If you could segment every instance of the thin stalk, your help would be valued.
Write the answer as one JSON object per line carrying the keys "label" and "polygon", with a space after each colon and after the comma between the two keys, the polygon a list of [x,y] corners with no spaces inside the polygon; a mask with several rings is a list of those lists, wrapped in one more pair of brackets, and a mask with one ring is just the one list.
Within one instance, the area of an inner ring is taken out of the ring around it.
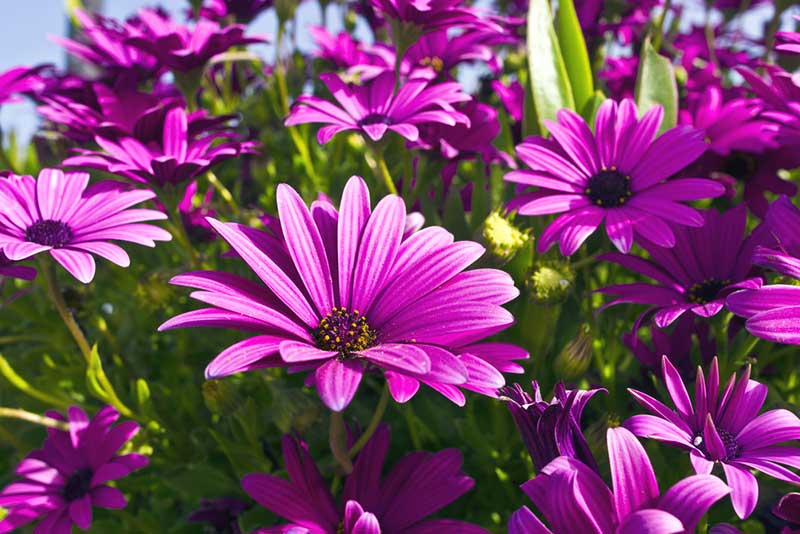
{"label": "thin stalk", "polygon": [[225,202],[231,209],[234,216],[238,217],[240,212],[239,208],[231,192],[219,179],[212,170],[207,170],[207,178],[209,182],[217,191]]}
{"label": "thin stalk", "polygon": [[666,0],[664,6],[663,10],[657,20],[656,25],[654,29],[654,35],[652,41],[652,45],[655,51],[658,52],[660,48],[662,42],[663,36],[663,28],[666,16],[670,9],[671,5],[671,0]]}
{"label": "thin stalk", "polygon": [[179,201],[177,201],[177,190],[171,191],[163,189],[158,189],[159,199],[166,205],[168,218],[168,225],[172,234],[180,244],[192,268],[198,268],[198,259],[182,220],[179,207]]}
{"label": "thin stalk", "polygon": [[384,147],[372,145],[372,154],[375,159],[375,163],[373,167],[373,171],[377,179],[383,183],[390,194],[399,194],[393,181],[383,154],[384,150]]}
{"label": "thin stalk", "polygon": [[2,407],[0,407],[0,418],[10,418],[22,420],[41,425],[49,428],[53,428],[65,431],[69,431],[69,426],[66,422],[57,420],[52,418],[32,413],[21,409]]}
{"label": "thin stalk", "polygon": [[41,260],[40,263],[41,271],[46,283],[48,294],[58,313],[80,349],[87,363],[90,364],[92,359],[90,346],[80,327],[75,320],[73,315],[67,307],[57,283],[57,279],[52,261]]}
{"label": "thin stalk", "polygon": [[66,409],[70,403],[65,400],[57,398],[34,387],[18,374],[4,357],[0,354],[0,374],[12,385],[22,392],[40,401],[55,407]]}
{"label": "thin stalk", "polygon": [[355,457],[358,452],[362,449],[373,435],[379,426],[388,404],[389,396],[389,392],[388,385],[385,385],[382,390],[380,398],[370,421],[364,432],[349,451],[347,453],[347,457],[351,459]]}
{"label": "thin stalk", "polygon": [[331,412],[330,418],[329,437],[329,444],[334,457],[341,467],[345,475],[351,474],[353,466],[348,455],[346,444],[346,429],[342,412]]}

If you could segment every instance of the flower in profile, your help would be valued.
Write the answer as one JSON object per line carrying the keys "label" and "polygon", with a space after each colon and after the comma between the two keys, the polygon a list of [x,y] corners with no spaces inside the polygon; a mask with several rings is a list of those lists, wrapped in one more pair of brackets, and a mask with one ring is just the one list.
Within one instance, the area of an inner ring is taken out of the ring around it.
{"label": "flower in profile", "polygon": [[514,121],[519,122],[523,119],[524,89],[519,81],[515,80],[506,85],[498,80],[492,80],[491,86],[509,115]]}
{"label": "flower in profile", "polygon": [[69,431],[50,429],[42,448],[30,452],[15,470],[20,478],[0,491],[0,506],[9,512],[0,522],[0,533],[12,532],[24,525],[41,518],[34,532],[39,533],[70,534],[73,523],[83,530],[90,528],[92,521],[92,508],[122,509],[128,504],[121,490],[106,484],[124,477],[148,464],[148,457],[135,453],[119,455],[119,451],[139,430],[138,423],[126,421],[112,427],[120,415],[112,406],[106,406],[90,419],[84,411],[77,407],[69,407],[66,418],[56,412],[48,412],[46,416],[68,423]]}
{"label": "flower in profile", "polygon": [[[753,290],[744,290],[733,293],[727,299],[727,305],[732,312],[747,319],[745,327],[753,336],[779,343],[800,344],[800,286],[789,284],[772,284]],[[800,281],[800,237],[797,230],[800,226],[800,212],[787,196],[782,196],[771,205],[766,215],[765,224],[768,232],[774,240],[773,244],[756,248],[753,258],[755,264],[774,270],[783,275]]]}
{"label": "flower in profile", "polygon": [[510,276],[500,270],[484,269],[462,272],[482,255],[485,249],[472,241],[453,242],[453,236],[441,227],[430,227],[405,236],[406,214],[403,200],[393,195],[385,197],[371,210],[367,186],[360,177],[352,177],[346,185],[339,212],[329,201],[316,200],[309,210],[296,191],[284,183],[276,189],[281,238],[241,225],[208,219],[214,229],[257,274],[264,286],[223,272],[194,272],[176,276],[171,283],[200,289],[190,296],[212,306],[175,317],[162,325],[161,330],[180,327],[207,326],[236,328],[259,334],[227,348],[206,367],[207,379],[265,367],[288,367],[290,372],[312,371],[307,382],[315,385],[323,402],[334,411],[342,411],[353,398],[365,372],[383,372],[394,400],[406,403],[423,382],[461,406],[466,402],[459,386],[490,396],[505,383],[501,372],[512,372],[519,367],[510,360],[528,357],[523,350],[510,344],[479,341],[512,325],[514,317],[500,306],[519,295]]}
{"label": "flower in profile", "polygon": [[627,429],[619,427],[607,430],[607,443],[612,484],[610,489],[597,473],[574,458],[562,456],[552,461],[534,478],[522,485],[522,489],[530,498],[549,524],[549,529],[525,506],[514,513],[509,523],[509,534],[563,534],[586,533],[608,534],[675,533],[692,533],[702,517],[712,505],[730,493],[730,488],[715,476],[707,474],[694,475],[680,480],[662,495],[651,463],[641,443]]}
{"label": "flower in profile", "polygon": [[616,99],[633,98],[635,93],[635,87],[639,65],[639,57],[635,56],[613,57],[606,58],[606,64],[604,68],[598,72],[598,78],[604,80],[605,84],[608,89],[611,96]]}
{"label": "flower in profile", "polygon": [[37,273],[36,269],[27,266],[19,265],[15,262],[8,259],[0,249],[0,281],[2,281],[2,277],[13,278],[29,281],[34,279],[36,277]]}
{"label": "flower in profile", "polygon": [[638,323],[634,325],[633,331],[623,335],[623,343],[633,354],[642,366],[661,376],[661,356],[665,354],[669,355],[671,361],[678,369],[682,377],[692,377],[695,371],[692,360],[693,339],[696,339],[703,364],[708,364],[717,352],[717,345],[708,322],[698,320],[694,314],[685,314],[673,323],[671,330],[652,327],[650,331],[650,343],[644,341],[641,336]]}
{"label": "flower in profile", "polygon": [[211,58],[228,50],[233,47],[265,42],[266,38],[244,36],[245,26],[238,24],[222,27],[216,22],[205,19],[198,20],[193,28],[178,23],[152,9],[141,9],[137,15],[145,31],[140,35],[128,37],[125,43],[155,57],[160,64],[176,72],[189,72],[204,67]]}
{"label": "flower in profile", "polygon": [[139,183],[147,183],[159,187],[188,181],[216,164],[243,154],[254,152],[255,142],[234,140],[236,136],[227,131],[220,131],[217,127],[197,133],[190,130],[187,113],[181,106],[169,108],[164,117],[162,140],[145,144],[134,137],[122,136],[105,137],[105,133],[96,135],[95,140],[102,150],[74,149],[79,154],[66,159],[62,164],[66,166],[99,169]]}
{"label": "flower in profile", "polygon": [[357,75],[362,80],[368,80],[385,71],[393,69],[394,55],[385,48],[380,48],[376,46],[371,47],[353,38],[351,34],[345,31],[340,32],[335,36],[331,35],[325,27],[315,26],[308,29],[318,47],[314,55],[353,75]]}
{"label": "flower in profile", "polygon": [[793,492],[784,495],[772,509],[773,514],[783,520],[793,525],[798,528],[784,527],[780,534],[797,534],[800,530],[800,493]]}
{"label": "flower in profile", "polygon": [[655,138],[663,113],[661,106],[654,107],[638,120],[633,100],[625,99],[619,104],[609,99],[602,104],[597,113],[594,135],[580,116],[567,109],[559,110],[557,123],[545,121],[553,139],[530,137],[517,147],[517,154],[530,169],[514,171],[505,175],[506,180],[528,186],[537,186],[540,190],[524,193],[510,203],[522,216],[560,214],[539,236],[538,249],[543,252],[558,240],[562,255],[571,256],[604,220],[609,239],[623,254],[629,251],[636,235],[662,247],[674,247],[676,238],[668,222],[691,226],[703,226],[702,214],[681,202],[721,196],[725,191],[724,186],[712,180],[699,178],[668,179],[695,160],[707,149],[702,132],[685,125],[674,127]]}
{"label": "flower in profile", "polygon": [[747,212],[743,204],[721,214],[714,209],[700,212],[704,225],[698,228],[675,227],[676,243],[673,248],[665,248],[643,240],[640,245],[652,256],[649,260],[637,256],[612,253],[601,255],[599,259],[612,262],[651,278],[656,284],[640,283],[620,284],[603,287],[596,291],[616,297],[606,307],[624,303],[646,304],[651,306],[644,314],[653,314],[654,323],[661,328],[667,327],[687,311],[704,318],[713,317],[723,309],[727,295],[738,289],[760,287],[764,281],[758,276],[751,276],[753,251],[764,235],[759,230],[746,237]]}
{"label": "flower in profile", "polygon": [[42,87],[43,83],[37,73],[38,69],[23,67],[16,67],[0,73],[0,105],[9,102],[14,102],[18,93],[34,92]]}
{"label": "flower in profile", "polygon": [[548,464],[559,456],[563,456],[576,459],[592,469],[597,470],[597,465],[581,430],[580,423],[582,412],[588,402],[598,391],[607,392],[602,388],[586,390],[567,390],[562,382],[555,385],[553,399],[549,402],[543,400],[538,382],[532,381],[533,398],[518,384],[501,388],[499,392],[501,400],[506,402],[537,472],[542,471]]}
{"label": "flower in profile", "polygon": [[[775,36],[779,42],[774,48],[779,51],[796,54],[800,54],[800,32],[792,31],[784,31],[780,32],[777,32]],[[795,15],[795,20],[800,21],[800,15]]]}
{"label": "flower in profile", "polygon": [[636,415],[625,421],[624,426],[638,436],[650,438],[689,451],[693,468],[700,474],[710,474],[716,464],[720,464],[731,489],[731,498],[735,513],[744,520],[754,510],[758,497],[758,482],[750,470],[755,470],[787,482],[800,484],[800,477],[782,465],[796,466],[800,448],[778,445],[784,442],[800,439],[800,419],[790,411],[783,409],[770,410],[759,415],[768,394],[768,387],[750,378],[750,365],[739,379],[734,372],[720,397],[720,378],[717,358],[713,359],[706,379],[702,368],[698,367],[693,405],[682,379],[667,357],[662,356],[664,384],[675,406],[675,410],[639,390],[628,389],[636,400],[654,415]]}
{"label": "flower in profile", "polygon": [[736,68],[737,72],[741,74],[752,90],[765,103],[765,109],[762,113],[763,117],[773,121],[778,125],[778,133],[775,140],[782,145],[790,145],[796,148],[800,143],[800,80],[800,76],[794,75],[772,64],[763,66],[765,73],[765,79],[752,70],[744,67]]}
{"label": "flower in profile", "polygon": [[231,497],[223,497],[215,499],[203,499],[198,509],[190,514],[187,520],[188,523],[197,524],[203,524],[212,530],[213,534],[243,534],[239,522],[239,517],[242,513],[251,508],[250,504],[237,498]]}
{"label": "flower in profile", "polygon": [[[418,32],[426,33],[435,30],[457,28],[494,28],[498,31],[503,30],[494,23],[480,17],[476,9],[460,6],[464,0],[438,0],[433,2],[429,0],[370,0],[372,7],[379,16],[391,22],[408,27],[413,28]],[[392,36],[397,39],[397,35]]]}
{"label": "flower in profile", "polygon": [[0,212],[0,248],[8,259],[15,261],[26,259],[46,251],[73,276],[83,283],[89,283],[95,275],[95,263],[93,255],[98,255],[122,267],[130,265],[128,254],[110,240],[120,240],[155,247],[154,241],[170,241],[171,235],[165,230],[142,222],[167,219],[163,212],[149,209],[127,209],[134,205],[154,197],[154,193],[147,190],[132,190],[124,184],[112,181],[105,181],[88,186],[89,174],[81,172],[65,173],[57,169],[43,169],[37,178],[13,175],[0,179],[0,205],[8,208]]}
{"label": "flower in profile", "polygon": [[449,36],[446,29],[434,31],[420,37],[407,51],[403,58],[404,68],[400,72],[407,73],[412,78],[418,77],[435,78],[442,74],[447,75],[452,69],[465,62],[482,62],[488,65],[492,71],[496,73],[500,70],[499,60],[487,44],[502,37],[492,31],[471,31],[455,36]]}
{"label": "flower in profile", "polygon": [[179,212],[183,223],[190,237],[200,240],[213,240],[216,236],[206,218],[215,216],[215,211],[211,206],[214,190],[210,185],[198,204],[194,201],[198,191],[198,186],[197,181],[193,181],[187,187],[183,197],[177,206]]}
{"label": "flower in profile", "polygon": [[466,522],[447,519],[427,519],[431,515],[468,492],[475,482],[461,471],[462,457],[458,449],[448,449],[435,453],[415,452],[405,456],[384,478],[382,474],[391,433],[386,425],[381,425],[355,459],[352,471],[345,480],[339,502],[331,493],[304,442],[284,435],[282,444],[285,465],[290,481],[268,474],[247,474],[242,479],[242,487],[257,503],[290,522],[281,526],[261,529],[256,533],[327,534],[396,534],[434,532],[438,534],[488,534],[487,530]]}
{"label": "flower in profile", "polygon": [[321,144],[327,143],[335,134],[344,131],[360,131],[369,141],[380,141],[388,130],[393,131],[410,141],[416,141],[419,137],[418,124],[439,123],[453,126],[458,123],[469,124],[468,118],[454,108],[452,104],[470,100],[470,96],[462,92],[458,82],[447,82],[429,85],[428,81],[421,79],[410,80],[402,84],[395,94],[395,73],[386,72],[361,85],[345,84],[338,75],[331,73],[320,74],[320,77],[341,107],[315,96],[307,95],[299,96],[284,124],[290,126],[306,123],[328,123],[318,131],[317,138]]}
{"label": "flower in profile", "polygon": [[202,18],[218,22],[227,17],[232,17],[239,23],[246,24],[250,22],[273,5],[273,0],[207,0],[198,8],[198,16]]}

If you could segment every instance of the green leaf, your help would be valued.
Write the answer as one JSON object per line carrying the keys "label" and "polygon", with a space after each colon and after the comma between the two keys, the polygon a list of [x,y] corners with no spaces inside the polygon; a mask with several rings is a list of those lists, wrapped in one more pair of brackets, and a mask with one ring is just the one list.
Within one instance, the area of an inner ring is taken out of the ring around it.
{"label": "green leaf", "polygon": [[600,106],[606,98],[603,92],[599,90],[596,90],[589,100],[585,104],[581,110],[580,114],[587,122],[591,127],[595,121],[596,114]]}
{"label": "green leaf", "polygon": [[103,368],[101,360],[98,353],[97,345],[93,345],[91,353],[91,360],[86,372],[87,384],[90,393],[97,398],[113,406],[125,417],[133,418],[134,414],[118,397]]}
{"label": "green leaf", "polygon": [[640,59],[639,71],[636,83],[636,103],[640,116],[656,105],[662,106],[664,114],[659,133],[675,126],[677,122],[678,102],[678,92],[674,69],[669,59],[657,53],[651,44],[647,39],[642,48]]}
{"label": "green leaf", "polygon": [[563,108],[576,109],[570,82],[553,25],[553,17],[549,0],[531,0],[528,14],[527,33],[528,64],[530,73],[530,83],[536,115],[541,132],[547,132],[543,120],[556,120],[556,113]]}
{"label": "green leaf", "polygon": [[573,0],[559,0],[559,9],[557,19],[557,35],[570,83],[574,99],[575,109],[579,111],[583,110],[592,97],[594,89],[594,84],[588,51],[575,9]]}

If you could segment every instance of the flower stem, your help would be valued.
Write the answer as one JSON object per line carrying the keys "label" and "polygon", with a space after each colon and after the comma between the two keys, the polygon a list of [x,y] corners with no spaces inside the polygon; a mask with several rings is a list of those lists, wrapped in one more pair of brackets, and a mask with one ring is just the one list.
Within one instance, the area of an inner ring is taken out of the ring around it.
{"label": "flower stem", "polygon": [[198,268],[198,259],[182,220],[179,207],[178,193],[176,188],[174,191],[161,188],[157,190],[159,198],[165,205],[169,220],[168,225],[172,234],[180,244],[192,268]]}
{"label": "flower stem", "polygon": [[330,418],[329,437],[329,444],[333,455],[341,467],[345,475],[351,474],[353,466],[348,455],[346,444],[347,438],[346,433],[346,429],[342,412],[331,412]]}
{"label": "flower stem", "polygon": [[376,431],[381,421],[387,407],[389,398],[389,392],[388,385],[384,385],[381,395],[372,417],[367,427],[364,432],[349,451],[347,453],[347,457],[351,459],[355,457],[358,452],[363,448]]}
{"label": "flower stem", "polygon": [[53,262],[51,261],[41,261],[40,263],[42,272],[46,283],[48,294],[62,320],[73,337],[81,351],[87,363],[90,364],[92,359],[90,346],[80,327],[75,320],[72,313],[67,307],[57,283],[57,279]]}
{"label": "flower stem", "polygon": [[32,413],[21,409],[2,407],[0,407],[0,418],[11,418],[18,419],[41,425],[50,428],[54,428],[65,431],[69,431],[69,426],[66,422],[57,420],[52,418]]}
{"label": "flower stem", "polygon": [[383,154],[384,148],[381,146],[371,145],[371,152],[375,159],[374,165],[369,165],[372,167],[377,179],[383,182],[386,188],[390,194],[398,195],[397,189],[393,181]]}
{"label": "flower stem", "polygon": [[669,12],[671,5],[671,0],[666,0],[664,6],[663,10],[660,15],[657,19],[652,42],[652,45],[655,51],[658,52],[660,48],[663,37],[663,27],[667,13]]}
{"label": "flower stem", "polygon": [[0,374],[14,386],[22,392],[40,401],[65,410],[70,404],[68,401],[60,399],[33,387],[22,377],[17,373],[4,357],[0,354]]}
{"label": "flower stem", "polygon": [[231,209],[234,216],[238,217],[240,212],[237,204],[231,192],[219,179],[214,172],[209,169],[207,172],[207,178],[209,182],[217,191],[226,203]]}

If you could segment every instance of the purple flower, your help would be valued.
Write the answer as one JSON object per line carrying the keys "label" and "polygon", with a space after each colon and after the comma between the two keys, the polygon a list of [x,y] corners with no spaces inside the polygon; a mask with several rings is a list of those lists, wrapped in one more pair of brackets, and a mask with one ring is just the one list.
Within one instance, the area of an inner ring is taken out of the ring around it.
{"label": "purple flower", "polygon": [[135,453],[118,455],[118,450],[138,433],[139,425],[129,420],[112,427],[120,415],[112,406],[105,406],[90,420],[84,411],[77,407],[68,408],[68,420],[56,412],[47,412],[48,417],[69,422],[69,431],[50,429],[42,448],[33,451],[17,466],[16,473],[21,478],[0,491],[0,507],[5,508],[9,514],[0,522],[0,533],[10,532],[37,519],[42,518],[34,532],[44,534],[70,534],[73,524],[84,530],[91,527],[93,506],[110,509],[122,509],[128,504],[121,490],[106,484],[111,481],[118,480],[147,465],[148,457]]}
{"label": "purple flower", "polygon": [[558,458],[546,466],[542,472],[522,486],[523,491],[528,495],[550,525],[548,529],[526,506],[514,513],[509,524],[509,534],[562,534],[585,533],[612,534],[660,534],[693,532],[699,521],[711,506],[732,491],[719,478],[706,474],[690,476],[679,481],[662,495],[649,459],[640,442],[626,428],[610,428],[606,434],[612,483],[611,490],[598,474],[577,460],[564,456]]}
{"label": "purple flower", "polygon": [[131,262],[125,251],[109,240],[121,240],[154,247],[154,241],[169,241],[172,237],[166,230],[142,223],[146,221],[167,219],[166,215],[158,210],[127,208],[156,196],[149,190],[131,190],[120,182],[106,181],[88,186],[89,174],[81,172],[66,173],[56,169],[43,169],[37,178],[12,175],[7,178],[0,178],[0,204],[5,208],[0,214],[0,247],[9,260],[22,260],[46,251],[71,274],[82,283],[89,283],[95,275],[94,253],[122,267],[127,267]]}
{"label": "purple flower", "polygon": [[675,245],[675,234],[666,221],[691,226],[703,226],[702,214],[680,202],[720,196],[726,191],[722,185],[712,180],[697,178],[667,179],[698,158],[706,149],[702,132],[688,126],[676,126],[654,139],[662,119],[662,107],[654,107],[638,121],[634,101],[625,98],[619,105],[609,98],[598,109],[594,135],[582,118],[570,110],[559,110],[557,123],[545,121],[553,138],[530,137],[517,147],[517,154],[531,170],[513,171],[505,176],[506,180],[528,186],[538,186],[539,190],[522,194],[510,204],[523,215],[541,215],[561,213],[540,236],[537,247],[542,253],[558,240],[562,255],[571,256],[604,220],[607,234],[616,247],[625,254],[630,250],[634,234],[660,246],[671,247]]}
{"label": "purple flower", "polygon": [[502,387],[499,392],[501,400],[505,400],[532,460],[535,470],[540,471],[553,460],[560,456],[573,458],[597,471],[597,465],[581,430],[580,423],[582,412],[588,402],[598,391],[607,392],[603,388],[586,390],[567,390],[562,382],[555,385],[553,398],[549,403],[543,400],[538,382],[534,380],[532,384],[533,398],[525,392],[519,384]]}
{"label": "purple flower", "polygon": [[463,0],[370,0],[372,7],[378,15],[389,21],[396,21],[401,24],[413,26],[426,33],[435,30],[460,27],[467,28],[493,28],[502,31],[497,25],[487,20],[481,19],[474,8],[459,7]]}
{"label": "purple flower", "polygon": [[383,372],[394,400],[404,403],[416,394],[421,381],[461,406],[466,400],[457,385],[491,396],[505,382],[500,372],[515,372],[520,368],[510,360],[528,357],[522,349],[503,343],[479,343],[483,339],[512,325],[514,317],[500,306],[519,295],[510,276],[498,270],[488,269],[461,272],[483,254],[484,248],[470,241],[453,242],[453,236],[440,227],[426,228],[404,237],[407,216],[402,198],[387,196],[371,211],[368,191],[362,178],[353,177],[346,184],[339,213],[328,201],[315,201],[309,210],[296,191],[284,183],[277,187],[277,202],[283,240],[245,226],[208,219],[214,228],[258,275],[266,287],[229,274],[214,271],[188,273],[175,277],[171,283],[198,288],[191,296],[212,306],[175,317],[162,325],[160,329],[199,326],[230,327],[259,333],[226,349],[207,366],[206,377],[215,378],[263,367],[288,367],[290,372],[311,371],[308,384],[315,384],[322,400],[334,411],[342,411],[353,398],[365,372]]}
{"label": "purple flower", "polygon": [[669,249],[644,241],[640,244],[651,255],[651,261],[637,256],[612,253],[602,255],[600,259],[615,263],[651,278],[657,284],[637,283],[610,285],[597,291],[617,297],[605,307],[623,303],[647,304],[651,306],[644,314],[653,313],[654,322],[659,328],[664,328],[689,311],[700,317],[711,317],[723,310],[726,296],[737,289],[748,288],[753,289],[762,286],[762,278],[750,276],[754,248],[761,238],[761,231],[745,237],[747,216],[745,207],[740,205],[723,214],[712,209],[701,213],[704,225],[698,228],[675,227],[676,245]]}
{"label": "purple flower", "polygon": [[240,515],[251,507],[250,504],[237,498],[228,497],[213,499],[203,499],[200,504],[200,507],[187,518],[188,523],[208,525],[212,529],[214,534],[242,534],[238,519]]}
{"label": "purple flower", "polygon": [[744,520],[754,510],[758,497],[758,483],[751,469],[791,483],[800,484],[800,477],[782,465],[797,466],[800,461],[800,448],[776,444],[800,438],[800,419],[788,410],[776,409],[759,414],[769,391],[765,385],[750,379],[750,365],[738,381],[734,372],[719,399],[720,378],[717,359],[712,360],[708,377],[698,367],[693,405],[683,381],[667,357],[662,356],[664,383],[675,407],[675,411],[647,394],[632,389],[628,390],[639,403],[654,415],[636,415],[626,421],[623,425],[638,436],[651,438],[688,451],[693,468],[700,474],[710,474],[716,463],[720,463],[731,490],[731,498],[735,513]]}
{"label": "purple flower", "polygon": [[639,58],[636,56],[628,57],[610,57],[606,59],[606,66],[598,72],[598,77],[604,80],[605,84],[608,89],[611,96],[616,99],[633,98],[635,93],[635,87],[639,66]]}
{"label": "purple flower", "polygon": [[23,67],[16,67],[0,73],[0,105],[5,103],[17,101],[14,94],[32,92],[36,92],[42,88],[43,82],[37,74],[38,69]]}
{"label": "purple flower", "polygon": [[394,55],[389,51],[388,55],[383,52],[387,50],[367,46],[363,43],[354,39],[348,32],[343,31],[334,36],[329,33],[325,27],[316,26],[308,29],[319,48],[314,55],[331,63],[338,68],[347,70],[351,73],[357,72],[363,80],[368,80],[385,71],[393,68]]}
{"label": "purple flower", "polygon": [[[727,305],[735,314],[747,318],[745,326],[750,333],[758,337],[779,343],[800,344],[800,286],[785,284],[775,284],[765,286],[755,290],[744,290],[731,294],[727,300]],[[800,237],[797,230],[800,226],[800,212],[787,196],[781,196],[768,210],[765,221],[767,231],[774,240],[774,244],[768,247],[764,246],[757,247],[753,256],[753,262],[758,265],[772,269],[786,276],[800,280]]]}
{"label": "purple flower", "polygon": [[228,25],[223,28],[216,22],[203,19],[199,20],[193,28],[179,24],[151,9],[140,9],[138,16],[146,32],[142,35],[129,37],[125,43],[155,57],[163,65],[176,72],[187,72],[202,68],[213,57],[228,50],[233,47],[256,43],[262,43],[267,40],[262,37],[248,37],[244,35],[245,26],[238,24]]}
{"label": "purple flower", "polygon": [[[143,143],[132,137],[106,137],[104,132],[94,137],[102,151],[75,149],[78,154],[67,159],[62,164],[66,166],[94,168],[118,175],[139,183],[148,183],[158,187],[187,181],[220,162],[254,151],[255,142],[231,140],[231,132],[219,131],[216,126],[202,133],[191,132],[186,111],[181,107],[173,107],[166,112],[163,124],[163,139],[159,142]],[[216,124],[214,118],[207,119],[209,125]],[[212,144],[221,139],[228,139],[216,144]]]}
{"label": "purple flower", "polygon": [[134,37],[144,37],[145,28],[138,19],[122,22],[96,14],[90,14],[80,9],[74,9],[73,13],[80,24],[82,36],[80,41],[59,37],[52,37],[53,41],[61,46],[70,54],[81,60],[102,68],[106,71],[106,78],[112,81],[121,75],[131,75],[137,79],[146,79],[157,75],[160,68],[155,58],[126,43],[127,39]]}
{"label": "purple flower", "polygon": [[211,206],[214,190],[210,185],[197,206],[194,199],[198,189],[197,181],[193,181],[187,187],[183,197],[177,207],[184,225],[191,238],[192,237],[199,240],[213,240],[216,236],[206,218],[215,216],[215,211]]}
{"label": "purple flower", "polygon": [[518,81],[514,80],[506,86],[498,80],[493,80],[490,85],[497,95],[500,101],[512,119],[518,122],[522,121],[523,115],[524,95],[524,89]]}
{"label": "purple flower", "polygon": [[268,474],[248,474],[241,479],[244,490],[260,505],[288,520],[289,524],[257,530],[254,534],[409,534],[413,533],[462,534],[488,534],[487,530],[466,522],[447,519],[426,519],[431,515],[457,499],[473,487],[475,481],[461,472],[462,456],[457,449],[447,449],[437,453],[415,452],[407,455],[384,477],[382,473],[391,433],[386,425],[381,425],[356,458],[352,471],[345,480],[339,504],[323,479],[305,443],[288,436],[283,437],[283,456],[290,481]]}
{"label": "purple flower", "polygon": [[765,65],[766,79],[762,78],[752,70],[743,67],[737,68],[754,93],[764,101],[765,110],[762,114],[764,117],[777,123],[779,127],[776,140],[783,145],[791,145],[795,147],[800,144],[800,82],[797,77],[774,65]]}
{"label": "purple flower", "polygon": [[[446,74],[461,63],[479,61],[487,64],[494,73],[500,70],[499,60],[487,43],[498,39],[498,34],[493,32],[473,30],[460,35],[448,37],[447,29],[441,29],[422,36],[409,48],[403,58],[405,69],[401,72],[408,72],[410,77],[425,77],[432,79],[442,73]],[[429,70],[426,75],[422,70]]]}
{"label": "purple flower", "polygon": [[772,509],[772,513],[781,519],[791,524],[798,526],[798,530],[786,527],[781,531],[781,534],[795,534],[800,532],[800,493],[793,492],[784,495]]}
{"label": "purple flower", "polygon": [[2,282],[2,277],[14,278],[28,281],[32,280],[36,277],[37,273],[36,269],[26,266],[19,265],[6,257],[2,250],[0,250],[0,282]]}
{"label": "purple flower", "polygon": [[273,5],[273,0],[206,0],[200,7],[197,14],[202,18],[219,22],[226,17],[231,16],[238,22],[245,24],[250,22]]}
{"label": "purple flower", "polygon": [[[780,42],[775,48],[776,50],[796,54],[800,54],[800,32],[791,31],[776,32],[776,37]],[[800,15],[795,15],[795,20],[800,21]]]}
{"label": "purple flower", "polygon": [[352,130],[362,132],[369,140],[380,141],[388,130],[393,131],[410,141],[416,141],[419,137],[418,124],[440,123],[452,126],[458,123],[469,124],[466,116],[455,110],[452,104],[470,100],[469,96],[462,92],[458,82],[448,82],[429,85],[427,80],[415,79],[403,83],[395,94],[395,75],[391,72],[386,72],[360,86],[344,83],[338,75],[331,73],[320,74],[321,78],[341,107],[315,96],[307,95],[299,96],[284,124],[288,126],[306,123],[322,123],[329,124],[318,131],[317,138],[321,144],[327,143],[336,133]]}

